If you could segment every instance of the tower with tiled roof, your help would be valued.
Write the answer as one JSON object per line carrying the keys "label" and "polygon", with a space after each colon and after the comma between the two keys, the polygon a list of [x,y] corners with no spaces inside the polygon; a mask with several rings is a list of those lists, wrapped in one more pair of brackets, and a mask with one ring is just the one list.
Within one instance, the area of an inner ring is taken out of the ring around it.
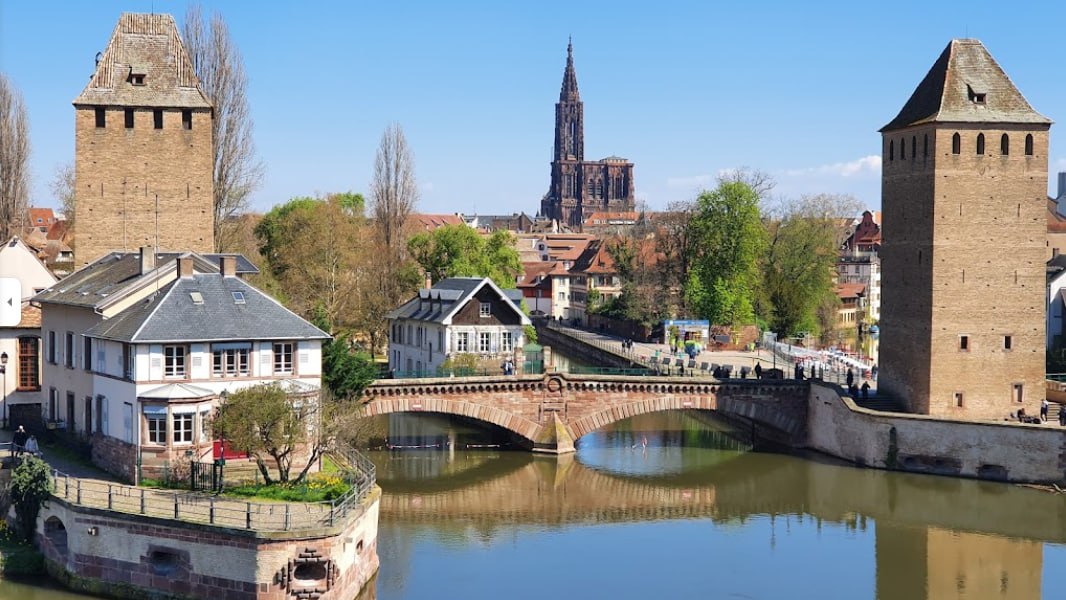
{"label": "tower with tiled roof", "polygon": [[126,14],[122,14],[105,50],[97,56],[95,71],[88,84],[75,101],[76,240],[75,259],[79,267],[111,251],[154,245],[173,250],[213,251],[213,190],[212,105],[201,87],[172,15],[161,14]]}
{"label": "tower with tiled roof", "polygon": [[1035,111],[979,41],[961,38],[948,45],[895,119],[883,128],[883,221],[880,391],[898,397],[911,412],[966,419],[1001,419],[1023,407],[1033,415],[1044,396],[1045,339],[1044,261],[1049,119]]}

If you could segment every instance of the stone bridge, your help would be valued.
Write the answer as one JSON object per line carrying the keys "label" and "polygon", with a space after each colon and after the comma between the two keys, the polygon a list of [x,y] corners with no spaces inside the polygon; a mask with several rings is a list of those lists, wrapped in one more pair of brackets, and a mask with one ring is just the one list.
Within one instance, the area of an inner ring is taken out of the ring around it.
{"label": "stone bridge", "polygon": [[670,410],[697,410],[714,411],[721,417],[752,429],[759,437],[801,447],[806,437],[809,385],[805,381],[736,379],[720,380],[704,377],[663,377],[553,374],[544,375],[378,380],[365,390],[360,408],[364,416],[409,412],[425,412],[460,416],[492,424],[510,432],[533,451],[560,454],[574,451],[574,442],[586,434],[620,420],[644,414]]}

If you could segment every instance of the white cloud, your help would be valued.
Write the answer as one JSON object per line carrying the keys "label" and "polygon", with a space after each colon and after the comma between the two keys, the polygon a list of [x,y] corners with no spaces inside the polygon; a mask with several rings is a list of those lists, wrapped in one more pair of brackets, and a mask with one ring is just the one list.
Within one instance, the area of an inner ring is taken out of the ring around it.
{"label": "white cloud", "polygon": [[701,175],[674,177],[668,177],[666,181],[667,187],[689,189],[703,187],[707,185],[713,181],[713,176],[708,174],[701,174]]}
{"label": "white cloud", "polygon": [[814,167],[794,169],[789,169],[782,171],[783,176],[793,177],[809,175],[833,175],[843,177],[861,176],[880,173],[882,161],[880,155],[869,155],[852,161],[836,163]]}

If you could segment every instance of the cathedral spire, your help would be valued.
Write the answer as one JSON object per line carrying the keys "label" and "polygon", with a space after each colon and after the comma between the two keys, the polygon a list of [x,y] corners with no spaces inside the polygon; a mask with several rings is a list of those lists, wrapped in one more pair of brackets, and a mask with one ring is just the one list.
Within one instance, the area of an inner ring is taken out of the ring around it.
{"label": "cathedral spire", "polygon": [[572,38],[568,39],[567,58],[567,62],[562,84],[560,96],[560,102],[579,101],[579,95],[575,68],[573,63]]}

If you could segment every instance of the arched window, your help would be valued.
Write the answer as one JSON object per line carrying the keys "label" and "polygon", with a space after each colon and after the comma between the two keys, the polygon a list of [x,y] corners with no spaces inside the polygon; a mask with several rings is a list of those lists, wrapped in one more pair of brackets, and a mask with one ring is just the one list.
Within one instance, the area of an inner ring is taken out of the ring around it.
{"label": "arched window", "polygon": [[952,154],[957,155],[961,153],[961,138],[960,134],[956,132],[953,136],[952,141]]}
{"label": "arched window", "polygon": [[1033,137],[1031,134],[1027,134],[1025,141],[1025,156],[1033,156]]}
{"label": "arched window", "polygon": [[977,155],[985,155],[985,137],[983,133],[981,133],[977,136],[976,151]]}
{"label": "arched window", "polygon": [[1009,138],[1008,134],[1004,133],[1001,137],[1001,155],[1005,156],[1009,155]]}
{"label": "arched window", "polygon": [[892,161],[894,160],[894,141],[890,141],[889,150],[889,160]]}
{"label": "arched window", "polygon": [[901,160],[905,160],[906,158],[906,145],[905,138],[901,138],[901,145],[900,156]]}
{"label": "arched window", "polygon": [[916,142],[916,136],[912,136],[911,144],[911,157],[913,160],[916,156],[917,145]]}
{"label": "arched window", "polygon": [[927,158],[929,151],[929,141],[928,134],[925,134],[923,140],[923,158]]}

